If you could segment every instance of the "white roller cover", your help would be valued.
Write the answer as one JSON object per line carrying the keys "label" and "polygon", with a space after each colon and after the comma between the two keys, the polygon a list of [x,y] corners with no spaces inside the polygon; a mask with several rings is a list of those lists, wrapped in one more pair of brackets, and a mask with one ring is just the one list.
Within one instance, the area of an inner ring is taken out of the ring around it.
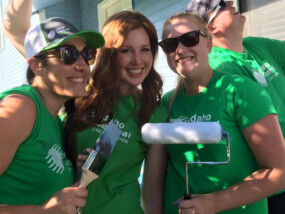
{"label": "white roller cover", "polygon": [[222,139],[222,128],[219,122],[177,122],[175,123],[147,123],[143,126],[141,131],[142,133],[142,138],[144,142],[152,144],[196,144],[201,143],[206,144],[219,143]]}

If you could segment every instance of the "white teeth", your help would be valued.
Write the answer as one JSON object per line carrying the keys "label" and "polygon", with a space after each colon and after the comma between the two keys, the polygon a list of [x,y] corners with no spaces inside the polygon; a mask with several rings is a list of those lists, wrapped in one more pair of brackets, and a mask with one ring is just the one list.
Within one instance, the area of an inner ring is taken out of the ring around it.
{"label": "white teeth", "polygon": [[191,61],[194,57],[186,57],[188,58],[178,59],[177,62],[182,63],[187,61]]}
{"label": "white teeth", "polygon": [[131,69],[127,70],[129,73],[137,74],[141,72],[142,70],[143,69],[130,70]]}
{"label": "white teeth", "polygon": [[79,83],[84,82],[84,78],[71,78],[70,80],[74,82],[75,82]]}

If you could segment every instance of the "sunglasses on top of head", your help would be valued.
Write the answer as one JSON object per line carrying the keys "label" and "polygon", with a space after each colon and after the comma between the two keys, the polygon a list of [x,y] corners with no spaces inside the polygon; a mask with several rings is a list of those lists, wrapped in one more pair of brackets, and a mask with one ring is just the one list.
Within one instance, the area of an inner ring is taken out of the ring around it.
{"label": "sunglasses on top of head", "polygon": [[226,4],[224,0],[221,0],[220,2],[216,7],[212,14],[209,18],[208,23],[207,21],[207,25],[211,23],[217,15],[217,14],[219,11],[220,10],[224,10],[226,8]]}
{"label": "sunglasses on top of head", "polygon": [[183,45],[187,47],[191,47],[196,46],[199,42],[199,36],[200,34],[205,37],[207,37],[206,33],[203,33],[205,32],[199,30],[195,30],[195,31],[188,32],[178,37],[165,39],[161,41],[158,43],[165,53],[168,54],[173,52],[177,49],[179,42]]}
{"label": "sunglasses on top of head", "polygon": [[77,50],[75,46],[71,45],[63,45],[65,46],[60,46],[46,51],[39,54],[38,56],[41,55],[46,54],[44,55],[51,53],[60,58],[63,63],[67,65],[71,65],[73,64],[79,59],[80,55],[82,56],[87,65],[90,65],[94,64],[96,56],[97,50],[94,48],[89,47],[85,47],[81,52]]}

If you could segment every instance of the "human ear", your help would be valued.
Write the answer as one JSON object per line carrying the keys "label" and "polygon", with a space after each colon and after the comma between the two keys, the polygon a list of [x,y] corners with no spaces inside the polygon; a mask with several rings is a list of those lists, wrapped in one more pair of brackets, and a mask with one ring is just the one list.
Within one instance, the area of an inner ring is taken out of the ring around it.
{"label": "human ear", "polygon": [[42,75],[42,64],[39,59],[33,58],[35,57],[30,57],[27,61],[29,66],[35,75]]}
{"label": "human ear", "polygon": [[216,28],[212,26],[211,25],[212,24],[207,25],[206,27],[208,31],[211,35],[216,35],[218,32],[217,28]]}

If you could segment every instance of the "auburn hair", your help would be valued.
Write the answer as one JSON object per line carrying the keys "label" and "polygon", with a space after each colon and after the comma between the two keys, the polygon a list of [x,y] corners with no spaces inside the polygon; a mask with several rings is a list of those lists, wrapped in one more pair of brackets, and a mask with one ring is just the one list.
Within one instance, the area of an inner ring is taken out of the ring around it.
{"label": "auburn hair", "polygon": [[[120,74],[116,66],[116,56],[120,48],[123,44],[129,32],[136,29],[143,28],[147,34],[149,38],[153,60],[150,72],[141,85],[139,86],[131,93],[135,100],[136,106],[133,113],[139,113],[139,126],[141,126],[148,121],[154,109],[161,101],[162,85],[162,81],[160,76],[154,68],[154,64],[156,60],[158,51],[158,39],[155,27],[144,15],[136,11],[123,11],[113,15],[106,20],[102,30],[102,34],[105,39],[105,45],[98,50],[96,62],[90,79],[86,97],[78,99],[76,102],[77,113],[75,122],[83,127],[96,125],[102,123],[103,119],[108,115],[112,118],[112,109],[117,106],[120,100],[120,89],[121,81]],[[137,104],[141,102],[141,106]],[[138,105],[140,108],[136,109]]]}

